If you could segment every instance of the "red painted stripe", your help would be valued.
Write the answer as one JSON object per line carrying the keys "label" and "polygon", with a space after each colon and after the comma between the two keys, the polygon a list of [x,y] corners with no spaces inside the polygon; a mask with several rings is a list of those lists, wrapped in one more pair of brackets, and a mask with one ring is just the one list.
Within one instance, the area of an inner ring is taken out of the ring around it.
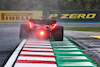
{"label": "red painted stripe", "polygon": [[47,64],[56,64],[56,62],[54,61],[47,61],[35,60],[17,60],[16,63],[34,63]]}
{"label": "red painted stripe", "polygon": [[24,45],[29,45],[40,46],[52,46],[50,45],[44,45],[40,44],[42,45],[32,44],[26,44]]}
{"label": "red painted stripe", "polygon": [[53,53],[53,51],[42,51],[30,50],[21,50],[24,52],[46,52]]}
{"label": "red painted stripe", "polygon": [[53,57],[54,58],[56,56],[50,55],[33,55],[25,54],[21,54],[18,56],[22,56],[33,57]]}
{"label": "red painted stripe", "polygon": [[36,48],[47,49],[52,49],[52,48],[40,47],[23,47],[26,48]]}

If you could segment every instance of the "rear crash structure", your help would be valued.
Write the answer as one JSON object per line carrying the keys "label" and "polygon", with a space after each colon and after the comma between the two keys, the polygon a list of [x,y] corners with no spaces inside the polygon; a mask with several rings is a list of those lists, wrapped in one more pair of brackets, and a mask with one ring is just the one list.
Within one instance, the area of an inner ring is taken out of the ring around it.
{"label": "rear crash structure", "polygon": [[62,26],[58,26],[55,20],[38,20],[30,19],[28,23],[26,24],[21,24],[20,29],[20,37],[19,35],[20,39],[36,38],[41,39],[46,39],[58,41],[63,41],[63,27]]}

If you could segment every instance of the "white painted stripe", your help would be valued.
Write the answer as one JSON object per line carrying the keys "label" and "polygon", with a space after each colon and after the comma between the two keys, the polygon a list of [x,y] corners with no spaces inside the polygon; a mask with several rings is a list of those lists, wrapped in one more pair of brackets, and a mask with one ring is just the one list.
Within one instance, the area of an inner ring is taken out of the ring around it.
{"label": "white painted stripe", "polygon": [[29,55],[27,54],[34,55],[53,55],[54,57],[54,53],[50,53],[42,52],[23,52],[22,50],[21,54],[25,54]]}
{"label": "white painted stripe", "polygon": [[23,48],[23,50],[32,50],[43,51],[54,51],[51,49],[43,49],[37,48],[39,49],[35,48]]}
{"label": "white painted stripe", "polygon": [[37,45],[50,45],[52,44],[48,44],[40,43],[27,43],[25,44]]}
{"label": "white painted stripe", "polygon": [[73,45],[71,46],[52,46],[55,47],[77,47]]}
{"label": "white painted stripe", "polygon": [[[62,54],[84,54],[81,52],[62,52]],[[58,51],[57,53],[59,53]]]}
{"label": "white painted stripe", "polygon": [[48,44],[52,44],[49,42],[25,42],[28,43],[39,43]]}
{"label": "white painted stripe", "polygon": [[53,48],[50,46],[37,46],[27,45],[23,46],[26,47],[42,47],[49,48]]}
{"label": "white painted stripe", "polygon": [[44,57],[23,57],[25,56],[21,57],[23,56],[19,56],[18,60],[35,60],[48,61],[55,61],[55,58],[52,58],[48,57],[50,58]]}
{"label": "white painted stripe", "polygon": [[27,44],[25,45],[37,46],[51,46],[51,43],[50,45],[46,45],[38,44]]}
{"label": "white painted stripe", "polygon": [[46,41],[42,40],[44,41],[33,40],[29,40],[26,42],[39,42],[50,43],[50,41]]}
{"label": "white painted stripe", "polygon": [[57,67],[57,65],[55,64],[39,64],[33,63],[35,64],[31,63],[16,63],[14,67]]}
{"label": "white painted stripe", "polygon": [[84,56],[73,56],[75,57],[71,56],[59,56],[59,58],[61,58],[65,59],[70,60],[70,58],[76,60],[74,59],[79,60],[77,59],[84,60],[88,60],[88,58]]}
{"label": "white painted stripe", "polygon": [[53,50],[80,50],[77,48],[56,48]]}
{"label": "white painted stripe", "polygon": [[26,41],[27,40],[23,40],[16,49],[11,56],[7,62],[4,67],[12,67],[12,66],[16,59],[20,51],[24,45]]}
{"label": "white painted stripe", "polygon": [[70,62],[66,62],[63,64],[58,65],[60,64],[57,65],[64,67],[65,66],[69,66],[73,67],[71,66],[75,67],[79,66],[77,67],[81,66],[79,67],[83,66],[83,67],[87,66],[94,67],[93,63],[89,62],[72,62],[68,63]]}

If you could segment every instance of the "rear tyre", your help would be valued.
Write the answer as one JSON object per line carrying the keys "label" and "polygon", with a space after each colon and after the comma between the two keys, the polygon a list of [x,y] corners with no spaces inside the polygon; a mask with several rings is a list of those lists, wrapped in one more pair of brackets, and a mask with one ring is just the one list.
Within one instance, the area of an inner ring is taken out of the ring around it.
{"label": "rear tyre", "polygon": [[19,38],[22,39],[28,39],[29,35],[29,32],[27,31],[29,31],[27,26],[25,25],[27,24],[21,24],[20,29],[20,34]]}
{"label": "rear tyre", "polygon": [[62,26],[58,26],[55,30],[52,31],[52,36],[55,41],[63,41],[63,27]]}

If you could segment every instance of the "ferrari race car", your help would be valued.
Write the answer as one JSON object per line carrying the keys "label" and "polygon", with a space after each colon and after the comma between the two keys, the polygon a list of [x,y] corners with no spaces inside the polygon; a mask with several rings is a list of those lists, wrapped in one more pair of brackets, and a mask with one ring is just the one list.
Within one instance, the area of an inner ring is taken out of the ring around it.
{"label": "ferrari race car", "polygon": [[26,24],[21,24],[20,29],[20,39],[25,39],[32,38],[35,37],[33,38],[44,39],[48,39],[58,41],[63,41],[63,27],[62,26],[58,26],[55,20],[40,20],[30,19],[28,23]]}

